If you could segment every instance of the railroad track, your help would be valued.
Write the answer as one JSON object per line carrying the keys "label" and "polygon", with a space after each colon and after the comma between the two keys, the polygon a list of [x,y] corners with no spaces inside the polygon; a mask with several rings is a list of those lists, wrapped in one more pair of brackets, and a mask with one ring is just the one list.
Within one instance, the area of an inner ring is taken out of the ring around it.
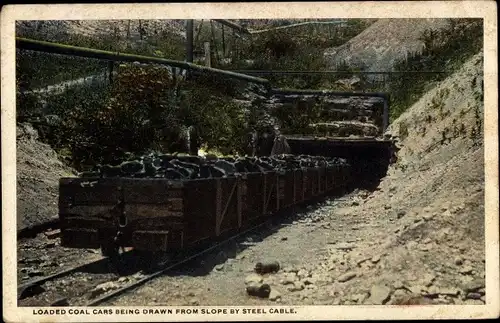
{"label": "railroad track", "polygon": [[[96,306],[110,300],[118,297],[123,294],[132,290],[161,275],[223,246],[230,242],[242,237],[276,220],[272,218],[268,220],[258,224],[207,247],[200,247],[194,250],[189,251],[184,254],[180,254],[173,259],[165,261],[160,261],[154,264],[155,269],[153,272],[142,275],[130,283],[108,292],[104,292],[101,296],[88,300],[89,296],[98,285],[105,283],[119,281],[120,275],[113,272],[105,272],[104,269],[111,265],[109,258],[102,258],[82,265],[76,266],[60,272],[25,283],[18,287],[18,299],[19,306],[38,306],[42,305],[51,306]],[[88,281],[92,276],[92,272],[96,272],[97,276],[101,275],[103,276],[91,279],[96,282],[77,291],[73,287],[69,292],[62,290],[62,286],[58,284],[61,280],[72,281],[76,282],[81,279]],[[136,254],[133,250],[121,255],[131,258],[135,258]],[[136,274],[140,272],[140,268],[135,268],[136,270],[130,270]],[[102,271],[96,270],[92,270],[92,267],[96,268],[101,267]],[[128,259],[122,259],[125,267]],[[77,273],[84,273],[83,277],[78,276]],[[121,276],[124,277],[129,277],[134,275]]]}
{"label": "railroad track", "polygon": [[96,306],[112,299],[117,298],[121,295],[136,288],[161,275],[193,260],[227,244],[228,242],[233,241],[257,229],[270,224],[276,220],[272,218],[236,234],[224,240],[201,250],[198,250],[184,256],[182,254],[179,258],[164,264],[164,266],[156,271],[145,276],[139,280],[103,295],[85,304],[85,306]]}
{"label": "railroad track", "polygon": [[[205,244],[187,251],[182,252],[170,259],[155,259],[155,263],[150,266],[149,271],[141,273],[144,267],[140,265],[128,269],[128,273],[121,275],[109,270],[111,263],[109,258],[103,258],[25,283],[18,288],[19,306],[97,306],[135,289],[149,281],[185,264],[224,246],[228,243],[243,237],[267,225],[273,227],[278,223],[282,225],[281,215],[266,220],[237,233],[218,241],[214,241],[209,246]],[[121,255],[124,267],[129,267],[135,259],[137,264],[144,263],[135,251],[131,250]],[[116,283],[115,288],[103,292],[96,296],[92,296],[92,292],[99,285],[104,283]],[[73,284],[58,284],[62,279]],[[82,280],[88,281],[92,280],[92,284],[81,284]],[[289,209],[278,213],[296,213]],[[71,290],[64,290],[64,286],[70,286]],[[44,294],[52,294],[45,297]],[[136,276],[137,272],[142,274]],[[101,268],[100,271],[94,268]]]}
{"label": "railroad track", "polygon": [[[116,265],[107,258],[103,258],[93,261],[64,270],[51,275],[32,280],[23,284],[18,287],[18,302],[19,306],[38,306],[42,305],[51,306],[59,306],[70,305],[70,301],[84,297],[100,284],[120,277],[120,273],[116,270]],[[124,267],[129,269],[128,275],[141,271],[134,250],[125,252],[121,256]],[[81,304],[81,301],[76,302]]]}

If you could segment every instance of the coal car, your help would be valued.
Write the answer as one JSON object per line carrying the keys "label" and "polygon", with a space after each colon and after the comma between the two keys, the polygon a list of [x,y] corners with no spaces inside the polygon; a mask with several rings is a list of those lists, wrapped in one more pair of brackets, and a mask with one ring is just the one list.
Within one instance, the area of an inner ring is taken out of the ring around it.
{"label": "coal car", "polygon": [[[368,179],[379,179],[385,174],[393,152],[393,142],[382,138],[388,122],[388,98],[382,95],[346,95],[353,98],[346,101],[338,98],[338,93],[328,93],[324,91],[308,91],[296,92],[276,91],[273,101],[285,107],[303,102],[331,107],[329,116],[337,121],[320,125],[311,125],[317,134],[285,135],[292,154],[274,157],[267,160],[276,163],[273,167],[251,167],[230,172],[214,166],[211,176],[205,175],[197,167],[195,172],[185,172],[181,169],[162,168],[159,176],[107,176],[103,174],[94,177],[64,178],[60,179],[59,212],[63,246],[78,248],[101,248],[104,255],[115,255],[119,246],[150,252],[167,252],[186,249],[212,239],[223,237],[252,226],[278,214],[283,210],[328,194],[344,192],[355,187],[359,187]],[[322,136],[317,135],[318,129],[325,132]],[[255,162],[269,157],[259,157]],[[283,162],[289,166],[280,167]]]}
{"label": "coal car", "polygon": [[284,170],[262,170],[255,172],[236,173],[217,177],[186,179],[171,179],[163,177],[138,178],[132,177],[106,177],[66,178],[60,179],[59,213],[62,236],[61,246],[79,248],[101,248],[104,255],[112,255],[119,245],[149,252],[167,252],[190,247],[204,241],[230,234],[251,226],[272,216],[280,211],[328,193],[342,190],[349,181],[349,165],[340,159],[335,163],[325,163],[321,166],[311,167],[297,167]]}

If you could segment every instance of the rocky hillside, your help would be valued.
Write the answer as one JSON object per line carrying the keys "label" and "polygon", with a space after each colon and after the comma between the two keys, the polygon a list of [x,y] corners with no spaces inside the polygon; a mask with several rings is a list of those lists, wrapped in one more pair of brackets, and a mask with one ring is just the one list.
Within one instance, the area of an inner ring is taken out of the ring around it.
{"label": "rocky hillside", "polygon": [[17,139],[16,141],[17,149],[17,229],[19,230],[31,227],[58,218],[58,183],[60,177],[72,176],[72,170],[64,165],[58,158],[57,154],[50,146],[39,141],[38,134],[30,124],[17,124]]}
{"label": "rocky hillside", "polygon": [[391,70],[394,63],[399,60],[404,58],[410,53],[418,52],[423,49],[424,43],[419,39],[426,29],[440,29],[446,27],[448,23],[447,19],[379,19],[361,33],[344,44],[338,47],[326,50],[324,54],[325,58],[333,69],[340,64],[346,63],[350,66],[355,66],[367,71],[384,71]]}

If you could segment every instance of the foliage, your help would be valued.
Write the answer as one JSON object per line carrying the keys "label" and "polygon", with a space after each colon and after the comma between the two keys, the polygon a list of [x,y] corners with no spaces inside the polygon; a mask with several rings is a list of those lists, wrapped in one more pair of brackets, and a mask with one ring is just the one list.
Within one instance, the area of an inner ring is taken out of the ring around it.
{"label": "foliage", "polygon": [[[333,25],[308,25],[287,29],[282,29],[256,34],[242,44],[241,51],[245,54],[244,59],[233,59],[233,64],[228,68],[239,69],[264,70],[304,70],[317,71],[328,70],[323,55],[325,49],[341,45],[359,33],[367,27],[367,23],[357,19],[349,19],[346,27]],[[336,80],[345,76],[339,75],[324,75],[320,74],[310,75],[272,75],[265,75],[275,87],[309,89],[333,88]],[[348,72],[349,67],[345,66]]]}
{"label": "foliage", "polygon": [[441,30],[428,30],[423,34],[421,39],[425,46],[422,52],[409,55],[407,59],[399,62],[394,66],[395,70],[419,71],[445,71],[445,73],[437,74],[414,74],[398,77],[393,77],[390,79],[389,86],[391,94],[391,120],[395,119],[422,96],[430,87],[433,82],[441,81],[450,75],[461,66],[465,60],[478,53],[483,48],[483,24],[482,19],[459,18],[461,19],[449,19],[450,23],[448,27]]}
{"label": "foliage", "polygon": [[[50,85],[91,75],[102,74],[108,72],[108,66],[107,61],[38,52],[17,50],[16,61],[18,77],[21,81],[21,89],[30,89]],[[183,38],[179,35],[166,31],[152,35],[148,35],[147,40],[132,42],[121,36],[116,32],[102,33],[98,37],[72,33],[60,33],[52,36],[50,42],[58,42],[69,45],[133,54],[162,57],[177,60],[183,60],[185,56],[185,47]],[[35,32],[25,32],[22,37],[38,40],[47,41],[46,36]]]}

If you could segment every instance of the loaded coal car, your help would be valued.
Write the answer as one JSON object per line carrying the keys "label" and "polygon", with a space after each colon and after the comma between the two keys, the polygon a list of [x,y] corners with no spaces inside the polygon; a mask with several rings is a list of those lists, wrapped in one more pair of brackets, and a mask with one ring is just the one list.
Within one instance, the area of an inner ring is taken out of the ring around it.
{"label": "loaded coal car", "polygon": [[309,124],[309,131],[297,135],[285,133],[287,154],[269,156],[230,158],[207,158],[192,156],[149,155],[132,162],[125,162],[119,166],[101,166],[96,173],[85,174],[80,178],[64,178],[60,179],[59,212],[63,246],[78,248],[100,248],[105,256],[115,256],[119,247],[128,247],[147,252],[168,252],[181,250],[234,233],[263,221],[283,210],[328,194],[339,194],[366,184],[377,185],[377,181],[384,176],[394,152],[394,142],[381,137],[388,123],[388,97],[384,95],[317,91],[274,91],[270,100],[274,108],[291,108],[295,105],[320,104],[326,108],[321,122]]}
{"label": "loaded coal car", "polygon": [[105,256],[117,255],[119,247],[131,247],[136,250],[148,252],[166,252],[182,250],[212,239],[220,238],[256,224],[285,209],[328,193],[342,190],[349,180],[349,166],[343,159],[319,157],[286,155],[272,156],[210,159],[194,156],[149,155],[137,161],[125,162],[119,166],[101,166],[96,173],[83,174],[80,178],[60,178],[59,212],[62,235],[61,245],[65,247],[82,248],[100,248]]}
{"label": "loaded coal car", "polygon": [[298,133],[294,133],[292,127],[283,130],[291,154],[344,158],[351,166],[351,189],[360,188],[374,189],[385,175],[391,162],[395,161],[397,149],[395,141],[383,135],[389,123],[389,95],[385,93],[368,93],[342,92],[315,90],[285,90],[277,89],[272,92],[271,100],[274,109],[283,111],[285,115],[290,111],[296,111],[303,115],[310,111],[320,111],[319,121],[310,123]]}

